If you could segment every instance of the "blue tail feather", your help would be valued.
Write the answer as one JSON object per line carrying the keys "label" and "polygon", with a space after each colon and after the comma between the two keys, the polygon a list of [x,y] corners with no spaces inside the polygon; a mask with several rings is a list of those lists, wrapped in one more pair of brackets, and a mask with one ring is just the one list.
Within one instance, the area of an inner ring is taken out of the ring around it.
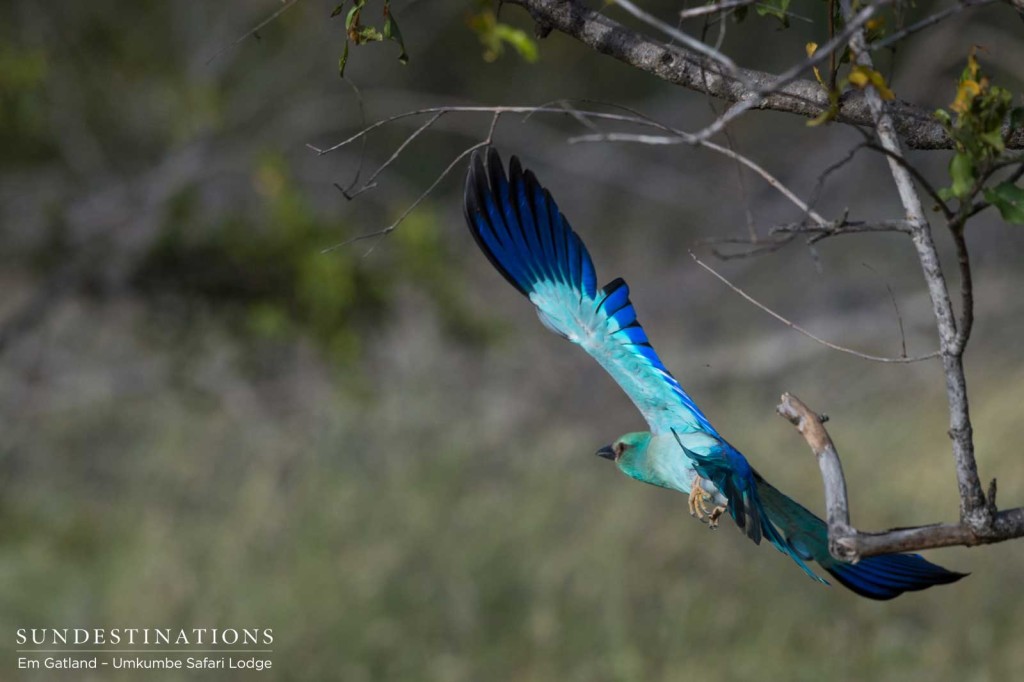
{"label": "blue tail feather", "polygon": [[889,554],[865,558],[854,564],[842,562],[832,557],[828,550],[828,529],[824,521],[798,503],[774,488],[755,472],[758,492],[770,523],[777,528],[784,538],[784,544],[794,552],[790,556],[800,555],[814,560],[840,583],[859,595],[876,600],[886,600],[894,598],[905,592],[922,590],[933,586],[956,582],[968,574],[950,571],[928,561],[916,554]]}
{"label": "blue tail feather", "polygon": [[896,597],[904,592],[923,590],[935,585],[948,584],[959,580],[968,574],[953,572],[929,562],[918,554],[891,554],[865,558],[856,564],[836,562],[825,569],[842,584],[861,596],[878,600],[888,600]]}

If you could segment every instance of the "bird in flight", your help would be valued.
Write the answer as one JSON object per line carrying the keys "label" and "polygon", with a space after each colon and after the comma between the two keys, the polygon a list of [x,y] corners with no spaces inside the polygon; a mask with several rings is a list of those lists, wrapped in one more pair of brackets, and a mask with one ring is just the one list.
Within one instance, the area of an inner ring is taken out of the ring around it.
{"label": "bird in flight", "polygon": [[949,571],[915,554],[889,554],[865,558],[854,564],[839,561],[829,554],[827,526],[821,519],[768,483],[714,427],[661,361],[637,319],[627,284],[620,278],[598,289],[595,269],[587,249],[558,208],[551,195],[513,155],[507,176],[497,151],[490,147],[473,153],[465,187],[464,212],[471,234],[496,270],[534,305],[541,322],[550,330],[582,347],[613,377],[642,414],[651,430],[625,434],[595,454],[615,462],[621,472],[642,482],[688,494],[690,513],[714,528],[726,513],[754,544],[766,540],[791,559],[812,579],[828,584],[807,565],[813,561],[847,588],[864,597],[886,601],[905,592],[958,581],[964,574]]}

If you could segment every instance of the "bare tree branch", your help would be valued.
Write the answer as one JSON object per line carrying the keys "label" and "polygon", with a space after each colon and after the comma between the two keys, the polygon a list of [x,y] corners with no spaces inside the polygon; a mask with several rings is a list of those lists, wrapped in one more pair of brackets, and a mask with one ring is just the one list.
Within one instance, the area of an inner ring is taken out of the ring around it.
{"label": "bare tree branch", "polygon": [[911,363],[936,358],[940,353],[936,351],[925,355],[912,357],[885,357],[868,354],[824,340],[789,320],[755,299],[701,260],[691,252],[690,256],[697,264],[710,273],[743,298],[792,329],[831,349],[853,355],[862,359],[883,363]]}
{"label": "bare tree branch", "polygon": [[[922,267],[939,333],[939,345],[946,380],[950,419],[949,435],[952,440],[960,499],[961,521],[968,524],[976,534],[990,531],[993,520],[983,492],[974,455],[973,432],[970,418],[962,356],[963,348],[959,347],[957,327],[944,274],[929,224],[914,185],[913,176],[901,161],[903,154],[892,116],[878,92],[873,86],[864,89],[880,144],[888,153],[887,160],[911,229],[912,240]],[[860,32],[854,35],[850,44],[856,63],[873,69],[872,59],[867,49],[864,34]],[[840,0],[844,15],[853,16],[850,0]]]}
{"label": "bare tree branch", "polygon": [[776,409],[779,414],[791,421],[806,440],[817,458],[825,486],[826,510],[826,518],[829,530],[829,550],[832,555],[843,558],[835,545],[838,538],[846,537],[852,534],[848,506],[846,482],[838,455],[831,439],[823,425],[824,418],[813,412],[795,396],[785,393]]}
{"label": "bare tree branch", "polygon": [[930,27],[969,8],[984,6],[995,2],[995,0],[961,0],[959,3],[927,17],[905,28],[882,39],[869,44],[867,48],[873,51],[890,47],[902,41],[910,35]]}
{"label": "bare tree branch", "polygon": [[796,426],[817,458],[822,475],[825,492],[830,553],[839,560],[856,563],[862,558],[876,555],[951,546],[972,546],[1000,542],[1024,536],[1024,508],[1016,508],[1000,512],[995,510],[995,480],[990,488],[989,501],[993,524],[983,534],[976,533],[965,521],[958,524],[938,524],[909,528],[899,528],[881,532],[862,532],[851,526],[845,479],[838,454],[820,416],[792,394],[782,394],[777,412]]}
{"label": "bare tree branch", "polygon": [[[780,181],[757,163],[727,147],[705,140],[697,144],[733,159],[742,164],[763,178],[767,183],[778,191],[817,224],[823,227],[831,224],[826,219],[816,212]],[[630,142],[653,145],[665,145],[689,143],[691,136],[680,131],[672,131],[676,134],[669,136],[626,133],[601,133],[576,136],[569,139],[570,144],[585,142]]]}
{"label": "bare tree branch", "polygon": [[248,38],[252,36],[258,37],[258,32],[263,28],[274,21],[299,1],[297,0],[286,0],[278,9],[252,28],[238,38],[230,44],[226,45],[216,52],[205,61],[207,65],[215,60],[229,50],[235,47]]}
{"label": "bare tree branch", "polygon": [[[630,113],[629,115],[578,109],[571,106],[568,101],[561,101],[557,107],[548,105],[535,107],[521,106],[454,106],[426,108],[394,115],[371,124],[341,142],[326,148],[320,148],[308,143],[308,148],[321,155],[336,151],[354,142],[362,140],[372,131],[389,123],[412,117],[429,115],[427,121],[416,128],[353,196],[374,187],[376,178],[397,159],[413,140],[435,124],[446,113],[485,113],[497,116],[504,114],[524,114],[527,118],[540,113],[571,116],[586,127],[593,129],[590,119],[598,119],[653,128],[667,134],[649,135],[629,133],[596,133],[570,138],[568,143],[602,141],[624,141],[651,144],[677,144],[690,142],[692,135],[666,125],[627,107],[612,105]],[[725,146],[709,141],[698,141],[697,145],[716,152],[736,161],[754,172],[796,206],[810,220],[823,228],[833,224],[811,208],[771,173],[751,159]],[[336,248],[352,242],[379,235],[378,231],[348,241],[330,248]]]}
{"label": "bare tree branch", "polygon": [[[770,82],[758,88],[737,101],[719,117],[703,129],[694,134],[695,140],[700,141],[708,139],[720,132],[733,120],[752,108],[759,107],[773,94],[782,92],[787,85],[798,80],[800,75],[824,61],[845,45],[853,35],[857,34],[869,20],[873,18],[884,5],[889,4],[895,0],[877,0],[874,4],[864,7],[855,15],[849,17],[843,31],[831,38],[805,59],[791,67],[778,76],[773,76]],[[705,89],[709,88],[705,77]]]}
{"label": "bare tree branch", "polygon": [[736,9],[756,3],[758,0],[723,0],[713,4],[700,6],[683,10],[679,12],[679,19],[682,21],[693,18],[730,10]]}
{"label": "bare tree branch", "polygon": [[664,33],[688,48],[709,58],[722,65],[731,74],[739,75],[737,66],[732,60],[718,50],[703,43],[699,40],[691,36],[644,11],[628,0],[612,0],[612,2],[620,7],[636,18]]}
{"label": "bare tree branch", "polygon": [[[364,255],[369,255],[383,239],[397,228],[434,190],[451,172],[460,162],[474,151],[486,147],[492,143],[495,129],[501,116],[501,112],[495,111],[487,135],[485,139],[465,149],[444,169],[428,188],[417,197],[402,213],[393,223],[377,231],[358,236],[322,250],[321,253],[327,253],[355,242],[370,239],[375,239],[373,244]],[[409,139],[419,135],[427,126],[420,126]],[[441,114],[436,114],[430,123],[436,122]],[[407,145],[408,139],[402,146],[402,149]],[[393,160],[389,159],[385,165]]]}
{"label": "bare tree branch", "polygon": [[887,232],[910,233],[910,224],[904,220],[888,220],[869,222],[848,221],[844,218],[843,220],[831,222],[823,225],[809,225],[805,223],[792,223],[773,226],[769,231],[769,235],[780,234],[812,234],[807,243],[813,244],[830,237],[855,234]]}
{"label": "bare tree branch", "polygon": [[968,251],[963,226],[950,226],[957,253],[960,276],[961,312],[958,324],[958,331],[954,347],[954,351],[959,354],[963,353],[969,340],[973,328],[974,312],[973,279]]}
{"label": "bare tree branch", "polygon": [[[757,97],[759,92],[770,90],[779,78],[774,74],[742,68],[734,78],[708,64],[706,59],[679,46],[670,46],[631,30],[574,0],[504,0],[509,4],[519,5],[527,9],[536,22],[566,34],[596,50],[669,82],[731,102],[741,102]],[[895,129],[908,147],[924,149],[950,149],[954,145],[930,110],[897,101],[891,108]],[[787,112],[808,117],[815,117],[828,110],[830,105],[827,90],[814,80],[797,79],[759,100],[757,108]],[[850,92],[840,102],[837,120],[858,125],[875,126],[864,91]],[[1013,132],[1006,143],[1009,148],[1024,148],[1024,128]],[[825,59],[828,53],[819,50]],[[706,79],[704,71],[712,76]]]}

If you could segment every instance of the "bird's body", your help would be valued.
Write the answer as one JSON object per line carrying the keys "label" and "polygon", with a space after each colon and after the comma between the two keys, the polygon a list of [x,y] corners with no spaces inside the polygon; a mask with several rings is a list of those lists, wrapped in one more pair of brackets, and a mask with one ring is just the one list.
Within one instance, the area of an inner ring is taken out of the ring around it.
{"label": "bird's body", "polygon": [[[693,490],[695,483],[700,486],[716,505],[727,505],[728,501],[711,481],[700,477],[692,460],[687,457],[680,457],[680,444],[672,434],[652,434],[648,431],[635,434],[638,441],[646,438],[646,445],[640,445],[638,450],[644,453],[644,457],[618,459],[619,468],[627,475],[642,482],[688,494]],[[706,435],[698,430],[680,435],[680,439],[692,452],[694,448],[705,449],[710,443]]]}
{"label": "bird's body", "polygon": [[854,592],[875,599],[886,599],[964,577],[908,553],[866,558],[856,565],[839,562],[828,553],[826,525],[817,516],[767,483],[750,465],[744,456],[721,436],[657,356],[638,320],[625,282],[618,278],[599,290],[594,266],[585,247],[549,194],[513,156],[507,177],[496,152],[489,147],[485,156],[474,153],[467,180],[464,209],[470,230],[492,265],[535,305],[539,318],[548,329],[582,347],[614,378],[646,419],[651,431],[626,434],[597,453],[615,461],[621,471],[636,480],[689,494],[691,513],[714,524],[726,512],[755,544],[764,539],[795,561],[810,577],[825,583],[807,564],[813,560]]}

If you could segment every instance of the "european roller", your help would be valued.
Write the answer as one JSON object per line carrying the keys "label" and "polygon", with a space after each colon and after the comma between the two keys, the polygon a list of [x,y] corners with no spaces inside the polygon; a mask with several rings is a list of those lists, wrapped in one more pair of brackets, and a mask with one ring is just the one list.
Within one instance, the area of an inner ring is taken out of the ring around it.
{"label": "european roller", "polygon": [[512,156],[507,176],[496,151],[488,147],[485,153],[475,152],[470,163],[464,198],[465,217],[473,237],[496,270],[534,305],[541,322],[550,330],[583,348],[610,374],[637,407],[649,426],[649,431],[628,433],[595,453],[615,463],[620,471],[636,480],[687,494],[690,513],[714,528],[725,513],[757,545],[763,539],[790,558],[812,579],[829,584],[808,566],[813,561],[842,584],[861,596],[885,601],[907,592],[956,581],[964,576],[931,563],[917,554],[892,554],[866,558],[855,564],[838,561],[828,553],[827,526],[821,519],[765,481],[738,450],[724,439],[660,360],[638,320],[626,282],[619,278],[598,289],[595,269],[587,249],[558,208],[550,193]]}

